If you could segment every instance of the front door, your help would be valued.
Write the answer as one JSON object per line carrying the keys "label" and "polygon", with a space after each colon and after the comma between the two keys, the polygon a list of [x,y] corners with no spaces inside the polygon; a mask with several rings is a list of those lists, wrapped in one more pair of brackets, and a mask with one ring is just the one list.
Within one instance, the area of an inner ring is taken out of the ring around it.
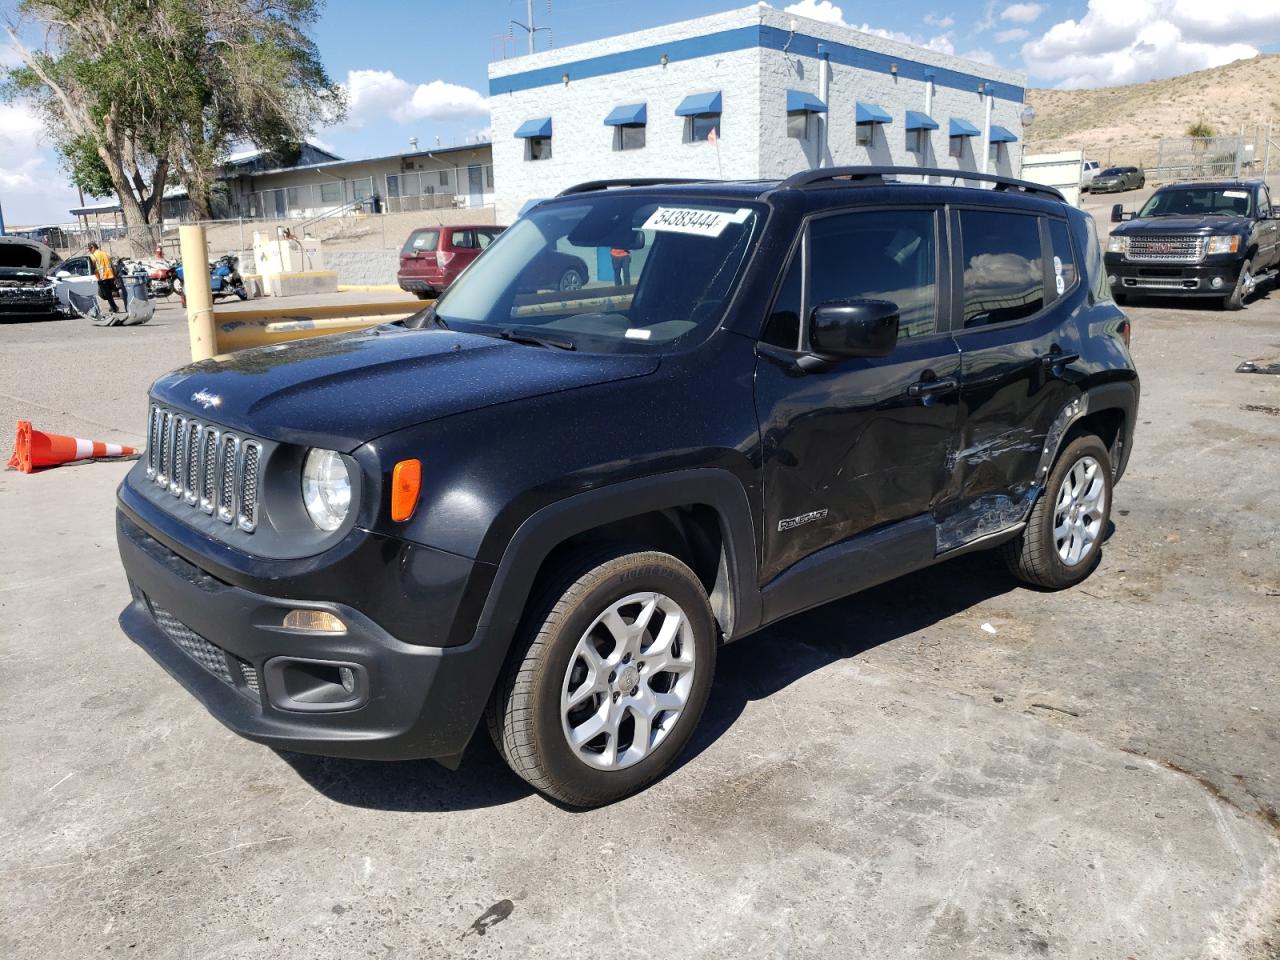
{"label": "front door", "polygon": [[954,252],[956,319],[955,338],[960,347],[963,423],[956,453],[948,506],[939,520],[939,550],[944,551],[1012,526],[1024,518],[1044,478],[1038,475],[1052,425],[1079,391],[1073,384],[1072,363],[1081,352],[1076,325],[1069,316],[1085,295],[1066,221],[1013,210],[961,209],[953,211],[952,236],[959,239]]}
{"label": "front door", "polygon": [[[945,261],[939,259],[941,210],[896,208],[838,212],[811,220],[802,248],[794,257],[761,341],[756,381],[757,411],[762,430],[765,529],[762,580],[767,582],[794,563],[827,546],[899,520],[930,514],[945,483],[947,460],[958,426],[959,353],[943,319],[947,292]],[[818,304],[840,299],[889,299],[901,309],[897,349],[884,358],[852,358],[817,367],[796,364],[808,344],[801,320]]]}
{"label": "front door", "polygon": [[468,169],[469,207],[483,207],[484,178],[482,165],[470,165]]}

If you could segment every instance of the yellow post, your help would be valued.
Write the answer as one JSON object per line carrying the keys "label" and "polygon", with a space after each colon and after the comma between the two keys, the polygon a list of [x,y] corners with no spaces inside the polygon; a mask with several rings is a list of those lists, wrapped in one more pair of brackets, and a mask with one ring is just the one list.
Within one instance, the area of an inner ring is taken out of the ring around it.
{"label": "yellow post", "polygon": [[180,227],[180,253],[183,265],[183,290],[186,300],[190,344],[192,360],[196,361],[210,358],[217,354],[217,347],[205,227],[200,224],[185,224]]}

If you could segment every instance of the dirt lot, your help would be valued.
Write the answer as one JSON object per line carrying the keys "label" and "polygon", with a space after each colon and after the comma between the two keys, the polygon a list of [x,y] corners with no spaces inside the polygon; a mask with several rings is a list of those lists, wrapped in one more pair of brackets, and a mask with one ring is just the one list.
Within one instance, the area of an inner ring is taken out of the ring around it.
{"label": "dirt lot", "polygon": [[[1143,378],[1142,420],[1101,569],[1078,589],[1051,595],[1017,587],[988,556],[971,556],[814,611],[724,649],[705,725],[678,770],[644,794],[595,813],[570,813],[541,800],[505,769],[481,736],[457,773],[427,762],[385,765],[282,756],[231,736],[119,632],[114,619],[129,597],[113,544],[112,496],[125,466],[99,463],[29,476],[0,473],[0,810],[0,955],[11,958],[468,956],[1081,958],[1155,960],[1280,957],[1280,545],[1280,377],[1233,373],[1243,358],[1280,358],[1280,292],[1243,311],[1133,307],[1134,353]],[[113,440],[140,440],[148,381],[183,360],[187,332],[176,310],[162,309],[149,327],[102,330],[81,322],[0,325],[0,424],[28,416],[42,428]]]}

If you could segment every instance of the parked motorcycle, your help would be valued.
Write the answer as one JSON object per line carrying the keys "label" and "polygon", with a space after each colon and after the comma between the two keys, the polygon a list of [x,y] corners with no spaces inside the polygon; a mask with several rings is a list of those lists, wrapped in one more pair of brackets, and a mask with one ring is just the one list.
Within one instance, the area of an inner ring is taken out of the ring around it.
{"label": "parked motorcycle", "polygon": [[149,294],[152,299],[166,298],[175,292],[175,282],[177,278],[177,261],[171,261],[162,257],[141,260],[124,260],[125,271],[130,274],[145,274]]}
{"label": "parked motorcycle", "polygon": [[[221,257],[209,265],[211,291],[214,300],[233,295],[244,301],[248,298],[248,292],[238,270],[238,257],[228,254]],[[176,277],[174,287],[180,298],[182,305],[187,305],[183,284],[183,265],[179,262],[175,269]]]}

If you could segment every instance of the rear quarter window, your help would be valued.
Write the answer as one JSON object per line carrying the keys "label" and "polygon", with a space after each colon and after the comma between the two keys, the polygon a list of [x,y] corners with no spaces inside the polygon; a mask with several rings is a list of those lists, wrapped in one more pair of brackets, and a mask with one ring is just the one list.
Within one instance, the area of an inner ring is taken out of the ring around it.
{"label": "rear quarter window", "polygon": [[1054,287],[1050,291],[1050,299],[1064,295],[1074,287],[1078,279],[1078,269],[1070,238],[1069,230],[1065,221],[1050,219],[1048,223],[1051,248],[1051,283]]}

